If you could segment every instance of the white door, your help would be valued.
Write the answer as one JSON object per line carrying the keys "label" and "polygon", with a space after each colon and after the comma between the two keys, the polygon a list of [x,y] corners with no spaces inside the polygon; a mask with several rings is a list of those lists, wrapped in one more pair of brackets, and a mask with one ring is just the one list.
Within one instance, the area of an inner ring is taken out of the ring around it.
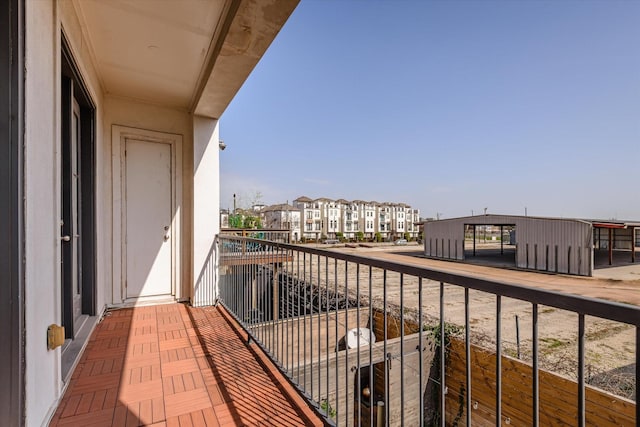
{"label": "white door", "polygon": [[125,224],[124,249],[126,298],[132,298],[172,294],[172,253],[171,230],[172,211],[171,144],[127,138],[125,142],[125,212],[124,216]]}

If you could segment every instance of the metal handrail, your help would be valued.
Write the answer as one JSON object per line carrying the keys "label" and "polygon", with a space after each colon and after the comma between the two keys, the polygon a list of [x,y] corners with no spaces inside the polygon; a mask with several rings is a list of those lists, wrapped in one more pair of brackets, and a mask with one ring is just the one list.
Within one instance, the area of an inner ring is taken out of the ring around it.
{"label": "metal handrail", "polygon": [[[464,289],[465,307],[465,360],[469,360],[471,344],[469,338],[469,290],[496,295],[495,391],[496,395],[494,412],[497,425],[501,425],[505,416],[502,405],[502,339],[501,334],[502,298],[510,298],[530,303],[532,307],[532,389],[531,417],[534,425],[539,425],[539,306],[551,307],[578,314],[578,375],[576,404],[578,425],[585,425],[585,315],[634,326],[636,330],[635,364],[640,367],[640,307],[628,304],[581,296],[503,281],[486,279],[403,263],[317,248],[268,241],[247,237],[220,236],[216,239],[220,273],[220,300],[251,336],[326,419],[329,424],[373,423],[374,418],[383,419],[389,424],[394,418],[388,403],[374,411],[373,398],[363,413],[361,395],[352,403],[349,387],[360,389],[361,381],[372,381],[375,354],[382,353],[384,369],[384,396],[389,396],[392,380],[389,371],[397,359],[402,367],[399,380],[401,407],[397,415],[403,424],[410,411],[404,408],[406,387],[405,362],[408,353],[405,344],[409,339],[405,327],[405,303],[403,298],[408,289],[418,293],[418,321],[420,325],[426,315],[423,306],[423,280],[440,283],[438,323],[441,332],[446,326],[444,306],[445,284]],[[380,346],[370,345],[366,351],[361,349],[361,336],[357,336],[356,351],[345,345],[344,350],[330,349],[329,334],[336,338],[351,329],[349,317],[350,310],[356,310],[356,329],[360,330],[363,319],[373,328],[372,268],[382,270],[382,311],[384,319]],[[392,305],[388,297],[388,290],[400,289],[399,314],[400,325],[399,346],[394,339],[389,339],[388,311]],[[439,335],[440,360],[439,373],[440,425],[445,425],[446,374],[445,357],[445,333]],[[419,362],[420,426],[424,421],[424,375],[429,369],[422,364],[427,352],[424,339],[428,339],[419,326],[418,343]],[[466,414],[471,413],[471,366],[466,364]],[[280,294],[285,283],[298,290],[296,295]],[[387,278],[389,274],[399,274],[400,280],[391,285]],[[361,271],[368,269],[369,283],[361,283]],[[640,373],[635,369],[635,393],[637,397]],[[411,276],[417,278],[417,284],[402,279]],[[332,290],[329,286],[331,268],[334,273]],[[390,348],[399,349],[399,355],[393,357]],[[636,420],[640,420],[640,410],[636,404]],[[471,426],[471,416],[466,416],[466,425]],[[368,285],[368,296],[361,296]],[[349,376],[356,374],[353,385]],[[338,406],[333,409],[329,399]]]}
{"label": "metal handrail", "polygon": [[[513,282],[497,280],[491,280],[393,261],[389,261],[357,255],[332,251],[326,249],[272,242],[269,244],[276,250],[291,250],[316,255],[326,256],[350,263],[364,265],[385,270],[414,276],[493,294],[574,312],[580,314],[602,318],[640,327],[640,307],[634,305],[544,289],[526,286]],[[264,240],[248,238],[237,238],[247,242],[264,243]]]}

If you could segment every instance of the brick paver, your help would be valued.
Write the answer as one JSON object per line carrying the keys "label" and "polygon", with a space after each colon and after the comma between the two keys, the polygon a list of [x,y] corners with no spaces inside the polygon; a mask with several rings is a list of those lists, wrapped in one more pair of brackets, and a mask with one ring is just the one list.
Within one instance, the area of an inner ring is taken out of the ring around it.
{"label": "brick paver", "polygon": [[51,422],[51,426],[237,426],[291,426],[322,425],[322,421],[314,414],[258,348],[247,343],[246,335],[222,308],[195,308],[177,304],[125,308],[109,311],[95,330],[79,363],[72,375],[71,381]]}

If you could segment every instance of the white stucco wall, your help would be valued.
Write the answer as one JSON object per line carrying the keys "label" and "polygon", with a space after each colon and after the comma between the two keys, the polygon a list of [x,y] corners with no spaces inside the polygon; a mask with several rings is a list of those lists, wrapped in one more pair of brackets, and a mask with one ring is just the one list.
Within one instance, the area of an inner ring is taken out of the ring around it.
{"label": "white stucco wall", "polygon": [[59,129],[54,115],[57,111],[58,81],[55,74],[59,44],[54,17],[55,4],[51,2],[25,2],[25,24],[28,31],[25,40],[26,57],[25,62],[25,151],[24,155],[25,195],[25,272],[26,378],[25,390],[27,399],[26,410],[26,424],[30,426],[41,425],[52,410],[59,393],[60,374],[59,370],[60,350],[48,351],[46,340],[46,331],[49,324],[60,323],[60,291],[58,202],[59,184],[56,174],[56,167],[59,162]]}
{"label": "white stucco wall", "polygon": [[220,209],[219,162],[219,129],[217,120],[201,117],[193,116],[193,125],[193,226],[192,230],[193,236],[193,258],[192,285],[194,290],[193,299],[195,305],[203,305],[212,304],[217,296],[215,283],[207,282],[196,283],[203,269],[211,266],[212,260],[208,259],[215,237],[220,231],[219,215]]}
{"label": "white stucco wall", "polygon": [[[63,387],[60,369],[61,349],[47,350],[46,331],[49,324],[62,324],[60,261],[60,151],[60,98],[61,30],[65,33],[89,91],[96,105],[97,127],[100,132],[101,94],[75,12],[70,2],[25,2],[25,149],[24,164],[25,186],[25,359],[26,426],[39,426],[47,423],[55,409]],[[104,286],[105,278],[102,274],[105,262],[98,247],[98,287]],[[97,309],[99,313],[105,301],[99,292]],[[98,176],[101,169],[101,152],[98,148]],[[105,234],[99,223],[98,234]],[[96,210],[101,211],[100,196]],[[99,135],[96,142],[100,148],[101,142]]]}

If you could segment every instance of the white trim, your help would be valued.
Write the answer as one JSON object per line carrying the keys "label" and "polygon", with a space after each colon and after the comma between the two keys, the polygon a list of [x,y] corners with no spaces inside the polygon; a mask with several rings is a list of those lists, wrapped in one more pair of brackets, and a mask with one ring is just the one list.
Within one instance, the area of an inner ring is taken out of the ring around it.
{"label": "white trim", "polygon": [[181,283],[182,272],[181,259],[181,246],[182,224],[181,218],[182,196],[182,135],[160,132],[117,125],[112,125],[112,165],[113,187],[112,199],[113,243],[113,269],[112,304],[119,304],[127,301],[124,285],[126,270],[126,252],[124,246],[124,228],[126,224],[123,216],[126,211],[126,201],[124,197],[125,173],[124,163],[125,159],[124,153],[126,139],[133,138],[144,141],[169,144],[171,148],[171,209],[173,214],[170,240],[172,244],[172,294],[176,300],[183,297]]}

